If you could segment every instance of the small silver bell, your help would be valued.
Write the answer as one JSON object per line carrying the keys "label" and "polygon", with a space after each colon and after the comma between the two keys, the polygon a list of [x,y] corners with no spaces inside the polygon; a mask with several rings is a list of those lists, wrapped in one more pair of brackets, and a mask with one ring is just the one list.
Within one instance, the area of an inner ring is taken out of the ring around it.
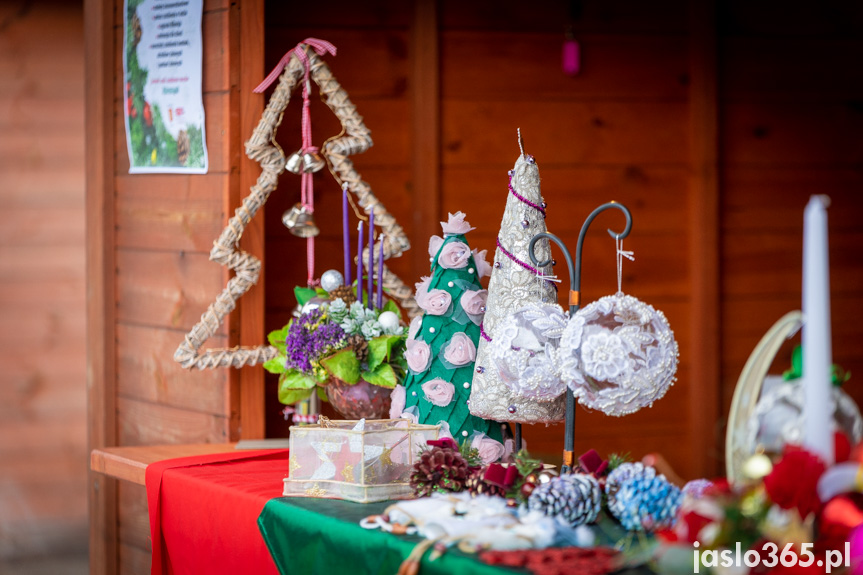
{"label": "small silver bell", "polygon": [[326,166],[326,161],[320,153],[316,152],[307,152],[302,155],[302,170],[306,173],[314,173],[319,171]]}
{"label": "small silver bell", "polygon": [[303,158],[302,149],[291,154],[286,161],[285,168],[288,171],[295,174],[301,174],[303,171]]}
{"label": "small silver bell", "polygon": [[307,210],[305,206],[301,203],[297,203],[283,214],[282,221],[286,228],[294,235],[303,238],[314,237],[319,234],[319,229],[316,225],[311,214]]}

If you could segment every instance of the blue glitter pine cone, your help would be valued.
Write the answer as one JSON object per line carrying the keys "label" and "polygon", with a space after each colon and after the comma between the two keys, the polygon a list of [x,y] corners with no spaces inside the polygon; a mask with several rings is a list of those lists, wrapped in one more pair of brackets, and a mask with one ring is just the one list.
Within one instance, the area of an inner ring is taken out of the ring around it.
{"label": "blue glitter pine cone", "polygon": [[655,469],[639,463],[623,463],[608,475],[605,488],[608,499],[608,511],[629,531],[655,531],[673,527],[682,501],[682,491],[666,479],[664,475],[656,473]]}

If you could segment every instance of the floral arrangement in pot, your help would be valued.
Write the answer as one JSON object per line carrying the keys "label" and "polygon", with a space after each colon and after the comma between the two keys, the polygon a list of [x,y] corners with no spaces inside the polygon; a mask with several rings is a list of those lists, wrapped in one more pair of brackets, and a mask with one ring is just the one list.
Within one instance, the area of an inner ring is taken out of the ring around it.
{"label": "floral arrangement in pot", "polygon": [[406,335],[398,306],[392,300],[379,307],[368,307],[356,299],[353,289],[340,283],[329,291],[297,288],[295,292],[301,312],[284,327],[268,334],[269,342],[278,349],[278,355],[264,364],[265,370],[279,375],[279,400],[286,405],[308,399],[315,391],[322,400],[329,401],[337,412],[348,419],[385,418],[389,411],[391,390],[403,380],[407,368],[404,356]]}

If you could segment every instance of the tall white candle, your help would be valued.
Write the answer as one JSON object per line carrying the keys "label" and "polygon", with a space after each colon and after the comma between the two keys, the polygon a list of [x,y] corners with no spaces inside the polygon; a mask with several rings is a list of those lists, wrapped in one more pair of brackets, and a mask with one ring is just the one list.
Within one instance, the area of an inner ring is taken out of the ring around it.
{"label": "tall white candle", "polygon": [[831,383],[831,370],[832,356],[829,277],[827,209],[830,200],[826,195],[812,196],[804,212],[804,228],[802,306],[804,324],[802,332],[804,404],[804,427],[803,440],[804,446],[821,456],[829,466],[834,460],[833,425],[833,407]]}

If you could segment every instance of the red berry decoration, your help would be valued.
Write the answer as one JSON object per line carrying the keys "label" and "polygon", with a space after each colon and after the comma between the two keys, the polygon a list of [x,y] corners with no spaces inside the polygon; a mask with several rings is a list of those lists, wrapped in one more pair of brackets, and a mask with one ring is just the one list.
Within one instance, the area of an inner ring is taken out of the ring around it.
{"label": "red berry decoration", "polygon": [[152,127],[153,123],[152,114],[150,106],[148,102],[145,102],[143,112],[143,118],[145,123],[148,127]]}

